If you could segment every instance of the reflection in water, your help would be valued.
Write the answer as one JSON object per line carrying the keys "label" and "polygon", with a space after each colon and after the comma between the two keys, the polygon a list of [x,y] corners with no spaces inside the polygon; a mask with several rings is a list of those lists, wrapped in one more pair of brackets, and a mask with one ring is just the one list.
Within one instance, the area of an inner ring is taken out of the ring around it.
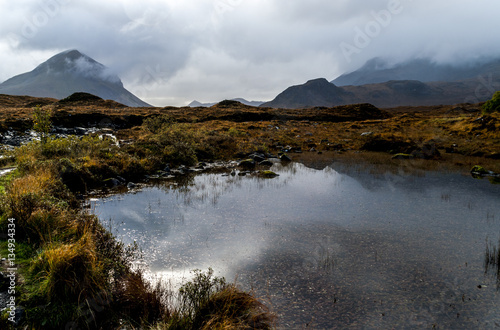
{"label": "reflection in water", "polygon": [[189,270],[213,268],[218,274],[230,279],[234,278],[246,289],[251,289],[276,311],[280,318],[280,327],[285,329],[311,327],[320,329],[349,327],[358,328],[490,328],[500,324],[500,300],[496,289],[497,281],[483,272],[493,266],[498,275],[498,257],[489,258],[499,250],[490,244],[485,257],[484,244],[485,238],[500,231],[500,223],[495,215],[500,213],[500,186],[458,174],[422,172],[415,176],[399,172],[371,171],[335,163],[320,170],[293,163],[286,166],[276,165],[271,169],[281,175],[273,180],[215,174],[207,174],[191,177],[184,182],[149,187],[135,193],[104,198],[95,203],[95,211],[103,220],[112,219],[119,238],[128,243],[137,241],[144,251],[152,272],[176,278],[189,277]]}
{"label": "reflection in water", "polygon": [[500,244],[500,239],[497,246],[492,244],[492,243],[487,241],[486,246],[484,257],[484,268],[485,274],[492,273],[495,275],[496,279],[497,291],[500,287],[500,248],[499,250]]}

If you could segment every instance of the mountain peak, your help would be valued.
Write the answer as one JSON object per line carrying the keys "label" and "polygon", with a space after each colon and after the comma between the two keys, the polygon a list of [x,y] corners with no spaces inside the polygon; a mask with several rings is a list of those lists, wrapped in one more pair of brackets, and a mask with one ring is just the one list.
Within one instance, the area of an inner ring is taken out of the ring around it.
{"label": "mountain peak", "polygon": [[113,83],[122,84],[120,78],[116,75],[112,73],[110,69],[86,55],[75,49],[71,50],[68,50],[55,55],[35,68],[34,72],[43,72],[49,74],[54,74],[69,73],[77,76],[79,75],[87,78],[99,80],[105,80]]}
{"label": "mountain peak", "polygon": [[305,85],[322,85],[326,84],[331,85],[331,84],[327,79],[323,78],[319,78],[315,79],[312,79],[306,82]]}
{"label": "mountain peak", "polygon": [[0,84],[0,93],[15,95],[28,95],[38,97],[50,97],[60,99],[64,98],[76,92],[86,92],[100,97],[104,99],[110,99],[129,106],[146,107],[151,105],[144,102],[125,89],[119,77],[115,74],[107,67],[88,56],[75,49],[71,49],[58,53],[39,65],[32,71],[14,77]]}

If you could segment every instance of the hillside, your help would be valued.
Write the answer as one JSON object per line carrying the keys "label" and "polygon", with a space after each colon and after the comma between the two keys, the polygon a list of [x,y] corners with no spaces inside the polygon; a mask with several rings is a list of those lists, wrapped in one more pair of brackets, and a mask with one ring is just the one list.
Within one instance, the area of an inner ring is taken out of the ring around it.
{"label": "hillside", "polygon": [[124,88],[123,84],[119,77],[111,73],[109,69],[100,63],[85,55],[76,50],[71,50],[57,54],[38,66],[30,72],[24,73],[11,78],[0,84],[0,94],[19,95],[27,95],[35,97],[46,97],[58,99],[64,98],[76,92],[84,92],[99,96],[104,99],[112,100],[133,107],[144,107],[150,105],[140,99]]}
{"label": "hillside", "polygon": [[428,58],[416,59],[396,64],[392,64],[388,61],[381,58],[373,58],[365,63],[361,68],[352,72],[343,74],[330,82],[338,86],[359,85],[382,83],[394,80],[417,80],[423,82],[431,82],[442,81],[451,82],[471,79],[475,79],[479,76],[487,76],[494,73],[500,73],[500,59],[486,60],[459,65],[441,64],[435,62]]}
{"label": "hillside", "polygon": [[445,104],[449,105],[463,103],[476,103],[488,100],[496,90],[500,90],[500,74],[481,79],[471,79],[453,82],[430,82],[426,83],[415,80],[392,80],[387,82],[357,86],[352,85],[348,86],[338,87],[324,79],[318,79],[309,81],[304,84],[290,87],[281,93],[272,101],[262,104],[263,107],[282,108],[300,108],[322,106],[330,107],[358,103],[370,103],[378,107],[425,106]]}
{"label": "hillside", "polygon": [[[258,107],[265,102],[259,101],[247,101],[246,99],[242,98],[235,98],[230,100],[235,101],[236,101],[246,105]],[[209,107],[213,106],[217,104],[217,102],[207,103],[203,103],[195,100],[188,104],[188,107]]]}

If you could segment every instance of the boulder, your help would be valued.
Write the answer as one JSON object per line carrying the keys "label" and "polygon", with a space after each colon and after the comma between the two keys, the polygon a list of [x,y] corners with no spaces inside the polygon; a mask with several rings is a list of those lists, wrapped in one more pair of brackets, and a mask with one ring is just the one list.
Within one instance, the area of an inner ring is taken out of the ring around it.
{"label": "boulder", "polygon": [[259,163],[260,162],[264,161],[266,158],[267,157],[263,154],[259,153],[254,153],[249,156],[249,158],[254,160],[254,161]]}
{"label": "boulder", "polygon": [[256,166],[256,161],[253,159],[248,159],[244,160],[243,159],[240,163],[239,161],[238,167],[246,169],[254,169]]}
{"label": "boulder", "polygon": [[272,162],[268,160],[263,160],[265,161],[262,161],[258,164],[261,166],[273,166],[273,162]]}
{"label": "boulder", "polygon": [[290,162],[293,160],[290,157],[285,154],[284,154],[280,156],[280,160],[283,162]]}

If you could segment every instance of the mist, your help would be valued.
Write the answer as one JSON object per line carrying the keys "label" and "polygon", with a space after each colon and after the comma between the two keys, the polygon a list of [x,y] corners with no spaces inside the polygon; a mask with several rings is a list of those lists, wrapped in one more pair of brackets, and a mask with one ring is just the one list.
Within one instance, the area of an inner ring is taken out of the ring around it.
{"label": "mist", "polygon": [[372,58],[381,57],[394,64],[416,58],[427,58],[439,64],[453,64],[470,63],[486,58],[500,57],[500,46],[493,37],[500,26],[497,16],[500,8],[500,2],[489,0],[475,2],[462,0],[453,2],[422,0],[375,0],[370,2],[339,0],[288,1],[266,0],[147,0],[139,3],[128,0],[108,2],[92,0],[83,3],[71,0],[23,0],[14,2],[0,1],[0,59],[2,66],[0,81],[30,70],[56,53],[69,49],[77,49],[103,64],[121,78],[126,88],[147,102],[158,106],[171,105],[185,105],[194,99],[204,102],[218,101],[227,98],[243,97],[249,100],[270,100],[286,87],[321,77],[332,80],[344,73],[355,70]]}

